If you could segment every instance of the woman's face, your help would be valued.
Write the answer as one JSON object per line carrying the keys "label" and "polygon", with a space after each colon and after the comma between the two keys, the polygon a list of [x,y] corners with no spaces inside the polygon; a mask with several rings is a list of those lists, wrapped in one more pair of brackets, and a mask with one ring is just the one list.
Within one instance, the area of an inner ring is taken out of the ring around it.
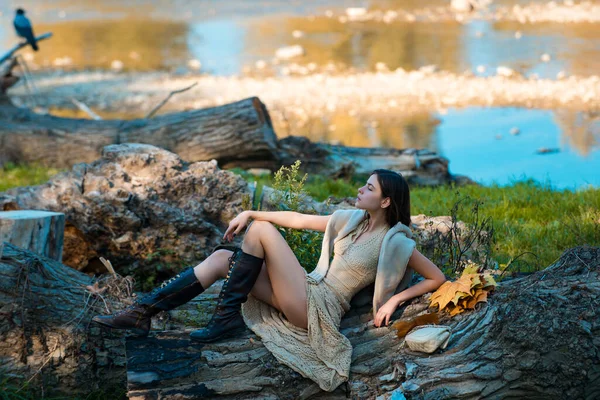
{"label": "woman's face", "polygon": [[369,211],[376,211],[382,208],[382,206],[386,206],[389,201],[388,198],[383,199],[381,188],[378,181],[377,176],[374,174],[370,176],[365,185],[358,189],[358,195],[355,204],[357,208]]}

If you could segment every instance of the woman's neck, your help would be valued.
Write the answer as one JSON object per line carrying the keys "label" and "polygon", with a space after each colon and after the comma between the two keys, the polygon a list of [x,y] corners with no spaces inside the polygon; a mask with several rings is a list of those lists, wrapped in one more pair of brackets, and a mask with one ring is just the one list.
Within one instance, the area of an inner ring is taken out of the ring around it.
{"label": "woman's neck", "polygon": [[368,212],[369,216],[368,221],[368,225],[366,231],[369,232],[377,230],[385,226],[387,227],[387,223],[384,212],[378,213],[372,213]]}

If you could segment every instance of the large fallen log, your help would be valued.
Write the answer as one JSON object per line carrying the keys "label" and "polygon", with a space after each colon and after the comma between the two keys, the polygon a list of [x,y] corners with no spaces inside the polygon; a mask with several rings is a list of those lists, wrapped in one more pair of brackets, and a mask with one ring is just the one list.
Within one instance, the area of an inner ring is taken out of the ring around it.
{"label": "large fallen log", "polygon": [[143,143],[157,146],[178,154],[187,161],[209,161],[216,158],[222,167],[234,166],[247,167],[274,167],[276,158],[276,139],[267,110],[258,98],[254,97],[218,107],[162,115],[151,119],[123,120],[91,120],[62,118],[34,113],[28,109],[15,107],[10,104],[0,104],[0,162],[37,163],[58,168],[69,168],[77,163],[88,163],[100,158],[103,147],[113,144],[128,143]]}
{"label": "large fallen log", "polygon": [[[0,379],[16,380],[15,385],[27,387],[38,395],[31,398],[42,398],[46,395],[57,392],[71,396],[88,394],[96,390],[125,385],[125,367],[124,338],[102,336],[97,328],[88,329],[91,316],[102,311],[104,307],[113,307],[108,291],[97,291],[93,284],[93,279],[84,274],[53,260],[6,243],[0,261]],[[116,289],[119,285],[112,281]],[[103,294],[105,301],[98,295]]]}
{"label": "large fallen log", "polygon": [[297,160],[301,160],[305,171],[329,176],[334,178],[351,176],[355,174],[369,174],[374,170],[379,168],[390,169],[401,173],[410,184],[429,185],[438,185],[450,182],[454,179],[448,172],[448,160],[429,150],[425,149],[362,148],[311,142],[308,138],[291,136],[278,141],[280,160],[281,164],[286,165],[292,164]]}
{"label": "large fallen log", "polygon": [[[54,261],[7,244],[0,262],[0,354],[3,375],[43,387],[45,395],[54,392],[84,394],[113,382],[125,387],[125,348],[127,361],[127,387],[130,398],[184,399],[189,398],[326,398],[369,398],[401,391],[408,399],[557,398],[597,399],[600,394],[600,367],[598,362],[600,343],[600,319],[597,301],[600,295],[600,248],[579,248],[568,251],[551,267],[526,277],[502,282],[486,304],[476,311],[441,321],[453,327],[453,336],[446,350],[427,355],[409,351],[391,328],[374,328],[371,321],[370,305],[372,287],[367,288],[352,299],[352,309],[343,317],[341,330],[354,345],[350,382],[331,393],[322,393],[316,385],[276,361],[262,345],[259,338],[249,333],[228,341],[202,346],[189,341],[187,331],[205,323],[212,309],[219,286],[215,286],[195,300],[152,322],[154,329],[178,329],[174,331],[153,332],[148,339],[124,339],[122,335],[107,336],[90,322],[92,316],[101,312],[113,312],[127,304],[111,294],[116,290],[126,292],[125,300],[130,301],[130,282],[123,278],[105,279],[95,284],[88,276]],[[428,299],[425,295],[400,308],[395,315],[405,320],[427,311]]]}
{"label": "large fallen log", "polygon": [[[403,173],[411,183],[434,185],[451,181],[447,160],[428,150],[407,149],[403,150],[379,148],[374,149],[337,146],[312,142],[303,137],[289,137],[278,141],[265,105],[256,97],[216,107],[162,115],[151,119],[121,120],[91,120],[62,118],[34,113],[30,109],[14,107],[4,90],[0,90],[0,162],[37,163],[58,168],[69,168],[75,164],[83,162],[89,163],[99,158],[103,147],[110,144],[133,143],[151,144],[175,153],[188,162],[216,160],[221,168],[241,167],[248,168],[254,167],[275,170],[282,165],[290,165],[299,159],[303,162],[303,171],[338,177],[348,176],[354,173],[368,173],[377,168],[389,168]],[[15,64],[9,64],[4,73],[0,86],[5,89],[16,83],[16,77],[10,73]]]}
{"label": "large fallen log", "polygon": [[[354,346],[349,387],[342,386],[332,393],[323,393],[310,381],[277,362],[261,344],[260,339],[251,334],[219,343],[201,346],[189,341],[186,332],[159,332],[146,339],[128,339],[127,344],[128,372],[128,394],[131,399],[160,398],[165,399],[220,398],[227,399],[274,398],[346,398],[366,398],[401,393],[409,399],[493,399],[516,398],[538,399],[561,398],[596,399],[600,397],[600,318],[597,299],[600,295],[600,248],[578,248],[566,252],[559,261],[548,268],[524,278],[503,282],[487,304],[475,311],[445,321],[454,331],[448,347],[431,355],[410,352],[391,328],[373,328],[366,291],[353,299],[353,309],[344,316],[341,329]],[[428,295],[414,300],[397,312],[404,319],[426,311]]]}

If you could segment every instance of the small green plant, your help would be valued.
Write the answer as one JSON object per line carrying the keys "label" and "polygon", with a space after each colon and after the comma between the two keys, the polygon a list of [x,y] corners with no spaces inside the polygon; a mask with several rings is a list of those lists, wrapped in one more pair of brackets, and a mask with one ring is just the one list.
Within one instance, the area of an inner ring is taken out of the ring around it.
{"label": "small green plant", "polygon": [[[450,210],[451,221],[448,232],[443,235],[436,236],[436,242],[433,247],[434,259],[438,265],[448,265],[452,276],[460,276],[466,266],[470,263],[474,263],[482,268],[489,267],[493,263],[492,256],[492,250],[494,242],[494,229],[492,217],[482,217],[480,208],[484,202],[469,196],[465,196],[460,198],[455,202]],[[468,217],[463,226],[459,218],[459,214]]]}
{"label": "small green plant", "polygon": [[24,378],[17,378],[0,373],[0,400],[37,400],[42,398],[48,400],[123,400],[127,399],[127,392],[126,387],[115,384],[101,389],[97,389],[86,394],[78,395],[54,395],[50,394],[41,395],[41,389],[37,387]]}
{"label": "small green plant", "polygon": [[[275,174],[273,185],[275,191],[272,196],[272,202],[277,205],[279,211],[293,211],[305,213],[314,213],[314,210],[309,209],[302,204],[306,196],[304,185],[307,178],[307,174],[301,175],[299,170],[301,162],[299,160],[289,167],[282,166]],[[317,264],[320,255],[323,233],[319,232],[278,227],[283,236],[295,255],[299,262],[307,272],[312,271]]]}

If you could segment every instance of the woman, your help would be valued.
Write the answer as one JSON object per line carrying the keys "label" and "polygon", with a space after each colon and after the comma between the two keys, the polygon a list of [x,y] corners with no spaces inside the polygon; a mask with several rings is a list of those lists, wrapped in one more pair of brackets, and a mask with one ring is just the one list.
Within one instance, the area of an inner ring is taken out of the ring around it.
{"label": "woman", "polygon": [[[247,326],[256,333],[278,360],[317,383],[323,390],[331,391],[348,379],[352,350],[350,342],[338,329],[343,314],[348,311],[351,298],[364,287],[375,281],[375,292],[373,300],[374,323],[376,327],[387,325],[398,306],[408,300],[438,288],[445,280],[443,273],[416,249],[410,230],[410,209],[409,188],[402,176],[392,171],[379,169],[374,171],[364,186],[359,188],[356,203],[357,210],[339,210],[328,216],[306,215],[294,212],[265,212],[243,211],[230,222],[223,239],[230,242],[253,219],[246,232],[241,249],[219,248],[202,263],[181,273],[127,309],[113,316],[96,316],[93,321],[114,328],[131,329],[140,334],[148,334],[151,316],[163,310],[169,310],[194,298],[219,278],[226,278],[214,315],[206,328],[191,333],[192,340],[205,343],[239,334]],[[314,271],[307,275],[290,248],[273,224],[294,229],[308,229],[325,232],[320,259]],[[426,279],[407,289],[413,270]]]}

